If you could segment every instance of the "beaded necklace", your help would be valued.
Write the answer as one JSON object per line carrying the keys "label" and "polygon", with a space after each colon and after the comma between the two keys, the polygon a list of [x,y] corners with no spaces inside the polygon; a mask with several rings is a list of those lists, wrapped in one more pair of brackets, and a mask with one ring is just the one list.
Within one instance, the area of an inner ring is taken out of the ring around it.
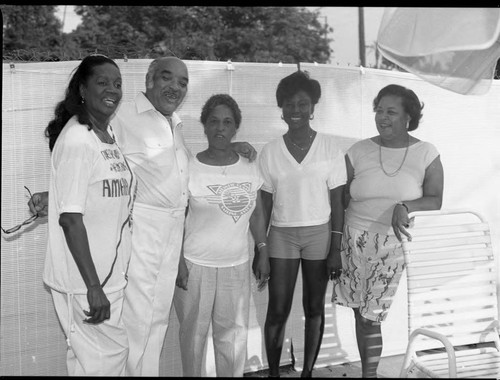
{"label": "beaded necklace", "polygon": [[310,148],[311,143],[312,143],[313,134],[312,132],[309,136],[309,141],[306,147],[301,147],[294,142],[289,135],[288,132],[285,135],[288,139],[290,143],[294,145],[295,147],[302,151],[304,151]]}

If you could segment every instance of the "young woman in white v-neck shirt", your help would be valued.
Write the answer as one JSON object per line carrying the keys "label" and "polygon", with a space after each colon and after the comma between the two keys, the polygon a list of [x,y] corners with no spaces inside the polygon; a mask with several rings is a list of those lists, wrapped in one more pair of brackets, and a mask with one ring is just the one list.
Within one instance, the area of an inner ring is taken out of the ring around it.
{"label": "young woman in white v-neck shirt", "polygon": [[302,265],[303,291],[303,303],[305,318],[304,361],[302,377],[310,377],[320,348],[324,329],[324,316],[325,296],[328,280],[341,268],[340,249],[343,218],[342,194],[346,179],[345,161],[332,136],[320,133],[312,129],[310,122],[314,117],[314,109],[321,95],[319,82],[310,78],[306,72],[298,71],[280,80],[276,93],[278,106],[282,109],[282,118],[289,128],[283,136],[265,145],[260,157],[260,166],[264,181],[262,188],[262,197],[270,225],[268,238],[270,267],[269,298],[264,334],[270,377],[279,376],[279,366],[286,323],[292,306],[294,290],[299,268]]}

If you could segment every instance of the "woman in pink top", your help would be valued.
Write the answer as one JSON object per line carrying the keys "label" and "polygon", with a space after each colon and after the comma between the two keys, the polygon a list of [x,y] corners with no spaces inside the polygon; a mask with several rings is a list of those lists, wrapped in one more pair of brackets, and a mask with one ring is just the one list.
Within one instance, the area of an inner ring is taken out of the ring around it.
{"label": "woman in pink top", "polygon": [[347,174],[346,197],[347,205],[342,245],[342,272],[338,280],[334,282],[332,302],[352,308],[355,316],[357,341],[361,359],[363,377],[376,377],[382,348],[381,323],[386,317],[404,267],[404,260],[401,244],[401,234],[411,237],[406,229],[409,224],[409,212],[421,210],[432,210],[441,208],[443,189],[443,169],[437,149],[431,144],[413,137],[408,133],[418,128],[423,106],[414,92],[401,86],[392,84],[383,88],[374,100],[373,105],[378,135],[355,143],[346,153]]}

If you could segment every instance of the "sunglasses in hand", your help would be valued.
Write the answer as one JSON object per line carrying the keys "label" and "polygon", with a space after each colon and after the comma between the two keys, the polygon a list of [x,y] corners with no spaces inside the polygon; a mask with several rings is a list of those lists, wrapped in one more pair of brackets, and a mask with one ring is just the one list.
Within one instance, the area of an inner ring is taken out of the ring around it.
{"label": "sunglasses in hand", "polygon": [[[39,216],[38,213],[33,215],[21,223],[13,227],[8,229],[4,229],[3,227],[0,227],[2,231],[6,234],[10,234],[15,232],[19,230],[22,227],[31,223],[36,220]],[[28,192],[31,200],[32,195],[30,190],[25,186],[24,186]]]}

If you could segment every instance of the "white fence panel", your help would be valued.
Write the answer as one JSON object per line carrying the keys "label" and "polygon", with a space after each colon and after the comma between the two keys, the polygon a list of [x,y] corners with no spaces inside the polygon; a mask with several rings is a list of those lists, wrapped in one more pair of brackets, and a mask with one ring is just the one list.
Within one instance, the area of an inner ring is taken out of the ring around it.
{"label": "white fence panel", "polygon": [[[340,145],[346,150],[354,141],[376,135],[372,109],[372,100],[383,86],[394,82],[412,88],[425,104],[421,126],[412,135],[435,144],[440,151],[445,173],[445,186],[443,208],[472,208],[485,216],[491,227],[494,252],[498,262],[500,243],[500,148],[500,81],[495,81],[488,94],[480,96],[459,95],[431,85],[410,74],[396,72],[304,63],[300,66],[321,82],[322,94],[312,125],[316,130],[337,136]],[[38,221],[12,235],[2,235],[1,258],[0,375],[49,376],[66,375],[65,360],[66,344],[53,307],[49,291],[42,284],[42,271],[45,253],[47,228],[44,219]],[[28,195],[23,185],[36,192],[48,189],[50,153],[43,132],[52,115],[55,104],[61,100],[71,72],[79,62],[17,63],[13,72],[7,63],[3,65],[2,102],[2,185],[1,226],[7,229],[30,216],[27,206]],[[244,118],[235,140],[251,142],[259,152],[263,145],[286,131],[286,126],[280,117],[282,111],[276,106],[275,91],[279,80],[297,69],[296,65],[249,63],[234,63],[231,71],[225,62],[187,61],[190,77],[188,94],[179,111],[184,123],[185,140],[194,153],[204,149],[206,142],[199,119],[202,105],[210,95],[221,92],[230,93],[239,103]],[[327,293],[327,313],[324,342],[316,365],[323,366],[358,360],[352,310],[330,305],[331,285]],[[247,372],[267,367],[263,337],[263,328],[267,304],[267,291],[252,293],[248,349]],[[383,324],[384,344],[383,356],[401,354],[407,344],[406,289],[404,276],[388,320]],[[303,337],[303,322],[301,300],[301,282],[299,273],[292,313],[288,322],[281,364],[290,363],[292,343],[297,367],[302,367]],[[119,60],[124,84],[124,101],[133,99],[136,93],[145,89],[145,74],[151,60]],[[178,323],[173,310],[162,354],[161,376],[182,376],[178,349]],[[207,350],[206,375],[214,375],[213,352],[210,341]]]}

